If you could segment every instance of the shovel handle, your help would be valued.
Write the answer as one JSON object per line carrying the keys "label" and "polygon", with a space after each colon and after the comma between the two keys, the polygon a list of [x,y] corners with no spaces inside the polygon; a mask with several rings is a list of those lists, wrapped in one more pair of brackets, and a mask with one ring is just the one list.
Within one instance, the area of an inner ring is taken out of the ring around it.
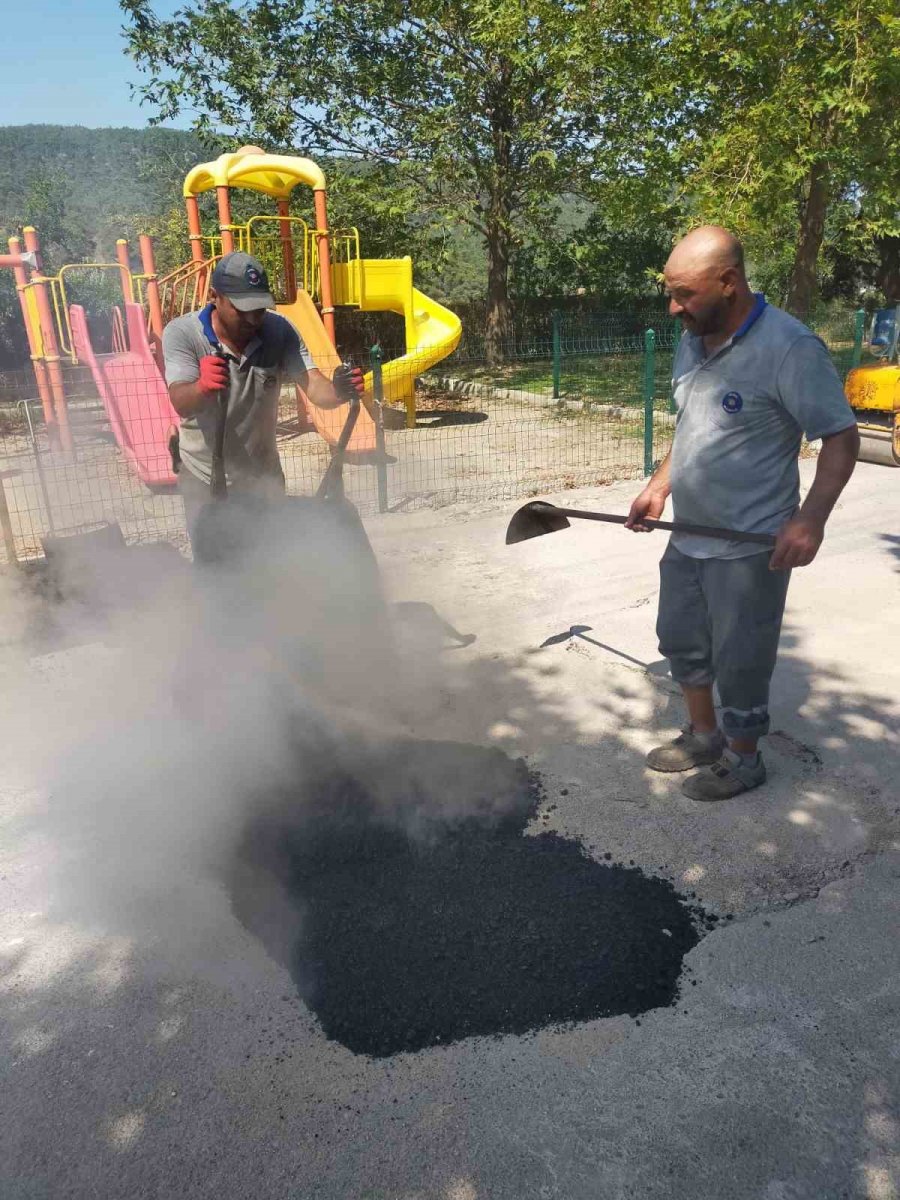
{"label": "shovel handle", "polygon": [[[710,527],[682,522],[673,522],[645,518],[640,523],[648,528],[766,546],[774,547],[776,540],[775,535],[759,533],[750,533],[717,527]],[[571,518],[593,520],[624,525],[629,519],[625,516],[564,508],[547,504],[546,507]]]}
{"label": "shovel handle", "polygon": [[358,419],[361,403],[359,396],[348,401],[348,412],[337,443],[332,452],[332,456],[327,467],[316,493],[316,499],[324,499],[328,494],[331,486],[335,479],[340,477],[343,467],[343,462],[347,446]]}
{"label": "shovel handle", "polygon": [[227,485],[225,469],[224,455],[229,394],[227,390],[221,390],[217,396],[217,408],[211,469],[211,476],[210,487],[213,498],[220,499],[227,497]]}

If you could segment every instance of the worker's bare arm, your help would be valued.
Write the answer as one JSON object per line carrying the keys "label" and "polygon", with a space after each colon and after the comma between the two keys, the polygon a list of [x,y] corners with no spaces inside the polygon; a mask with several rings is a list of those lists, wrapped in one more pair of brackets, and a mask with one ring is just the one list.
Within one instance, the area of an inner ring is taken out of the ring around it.
{"label": "worker's bare arm", "polygon": [[770,561],[770,568],[776,570],[804,566],[813,561],[824,538],[825,525],[836,502],[851,476],[856,464],[859,447],[859,433],[855,425],[824,439],[819,455],[813,485],[798,513],[779,530],[775,548]]}
{"label": "worker's bare arm", "polygon": [[169,394],[173,407],[180,417],[186,418],[194,415],[213,403],[214,395],[201,388],[199,380],[191,383],[186,382],[174,383],[169,386]]}
{"label": "worker's bare arm", "polygon": [[337,407],[362,395],[363,387],[363,377],[360,369],[341,365],[335,370],[333,382],[316,369],[309,369],[304,389],[309,400],[318,407],[328,409]]}
{"label": "worker's bare arm", "polygon": [[665,508],[666,501],[671,491],[670,474],[671,451],[665,457],[643,490],[634,501],[631,506],[625,528],[638,532],[650,531],[647,526],[642,524],[643,518],[656,519],[661,517]]}
{"label": "worker's bare arm", "polygon": [[200,359],[198,365],[199,377],[194,381],[176,381],[169,386],[169,396],[176,411],[182,418],[192,416],[211,404],[218,393],[230,386],[230,375],[227,361],[219,355],[207,355]]}
{"label": "worker's bare arm", "polygon": [[331,381],[317,369],[312,369],[307,372],[306,382],[303,386],[308,399],[319,408],[329,409],[337,407],[344,403],[337,395]]}

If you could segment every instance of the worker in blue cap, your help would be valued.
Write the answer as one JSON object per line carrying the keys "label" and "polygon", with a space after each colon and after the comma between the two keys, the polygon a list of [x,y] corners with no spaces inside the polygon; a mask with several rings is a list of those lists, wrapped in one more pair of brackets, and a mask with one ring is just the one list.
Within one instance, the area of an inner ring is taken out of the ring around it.
{"label": "worker in blue cap", "polygon": [[317,369],[298,331],[288,320],[273,311],[275,303],[262,262],[247,253],[235,252],[225,255],[213,270],[207,307],[170,321],[163,333],[164,370],[171,401],[181,419],[178,449],[183,467],[179,472],[179,490],[184,500],[188,527],[191,531],[201,508],[208,502],[216,473],[216,427],[221,414],[219,397],[225,400],[224,479],[233,492],[275,499],[284,493],[285,481],[276,443],[279,398],[284,380],[299,384],[311,403],[323,408],[334,408],[358,398],[364,392],[362,370],[340,363],[330,380]]}

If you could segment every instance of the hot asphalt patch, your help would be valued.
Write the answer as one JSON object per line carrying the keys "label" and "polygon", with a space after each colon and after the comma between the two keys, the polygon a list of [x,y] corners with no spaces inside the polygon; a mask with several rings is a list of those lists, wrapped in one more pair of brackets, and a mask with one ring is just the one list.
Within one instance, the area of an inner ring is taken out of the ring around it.
{"label": "hot asphalt patch", "polygon": [[544,1026],[622,1014],[635,1015],[676,1000],[683,956],[696,944],[710,918],[677,894],[671,884],[636,868],[590,858],[579,843],[550,832],[527,836],[526,826],[542,802],[539,782],[523,766],[497,751],[453,743],[407,741],[363,753],[354,764],[306,766],[298,792],[277,796],[246,828],[227,878],[237,915],[290,970],[300,992],[328,1036],[358,1053],[379,1057],[423,1049],[477,1035],[523,1034]]}

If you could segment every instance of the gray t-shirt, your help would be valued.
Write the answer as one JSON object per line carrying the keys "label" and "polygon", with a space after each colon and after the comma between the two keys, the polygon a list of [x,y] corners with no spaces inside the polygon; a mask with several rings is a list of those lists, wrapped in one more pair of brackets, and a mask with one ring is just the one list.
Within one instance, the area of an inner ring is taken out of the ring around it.
{"label": "gray t-shirt", "polygon": [[[277,411],[283,378],[303,385],[314,362],[294,326],[282,316],[267,311],[259,335],[250,342],[240,358],[229,356],[230,385],[225,448],[225,472],[229,483],[282,475],[276,444]],[[214,352],[205,335],[197,312],[174,319],[164,328],[162,341],[167,385],[198,380],[200,359]],[[217,407],[213,397],[208,406],[193,416],[180,420],[180,451],[185,467],[203,482],[210,483]]]}
{"label": "gray t-shirt", "polygon": [[[671,462],[672,500],[675,520],[752,532],[775,533],[799,506],[798,457],[803,433],[810,440],[830,436],[854,425],[854,418],[825,345],[804,324],[758,297],[753,313],[731,339],[707,357],[702,338],[686,335],[681,340],[673,368],[673,389],[678,412]],[[696,558],[735,558],[761,552],[752,545],[673,533],[672,542],[681,553]]]}

